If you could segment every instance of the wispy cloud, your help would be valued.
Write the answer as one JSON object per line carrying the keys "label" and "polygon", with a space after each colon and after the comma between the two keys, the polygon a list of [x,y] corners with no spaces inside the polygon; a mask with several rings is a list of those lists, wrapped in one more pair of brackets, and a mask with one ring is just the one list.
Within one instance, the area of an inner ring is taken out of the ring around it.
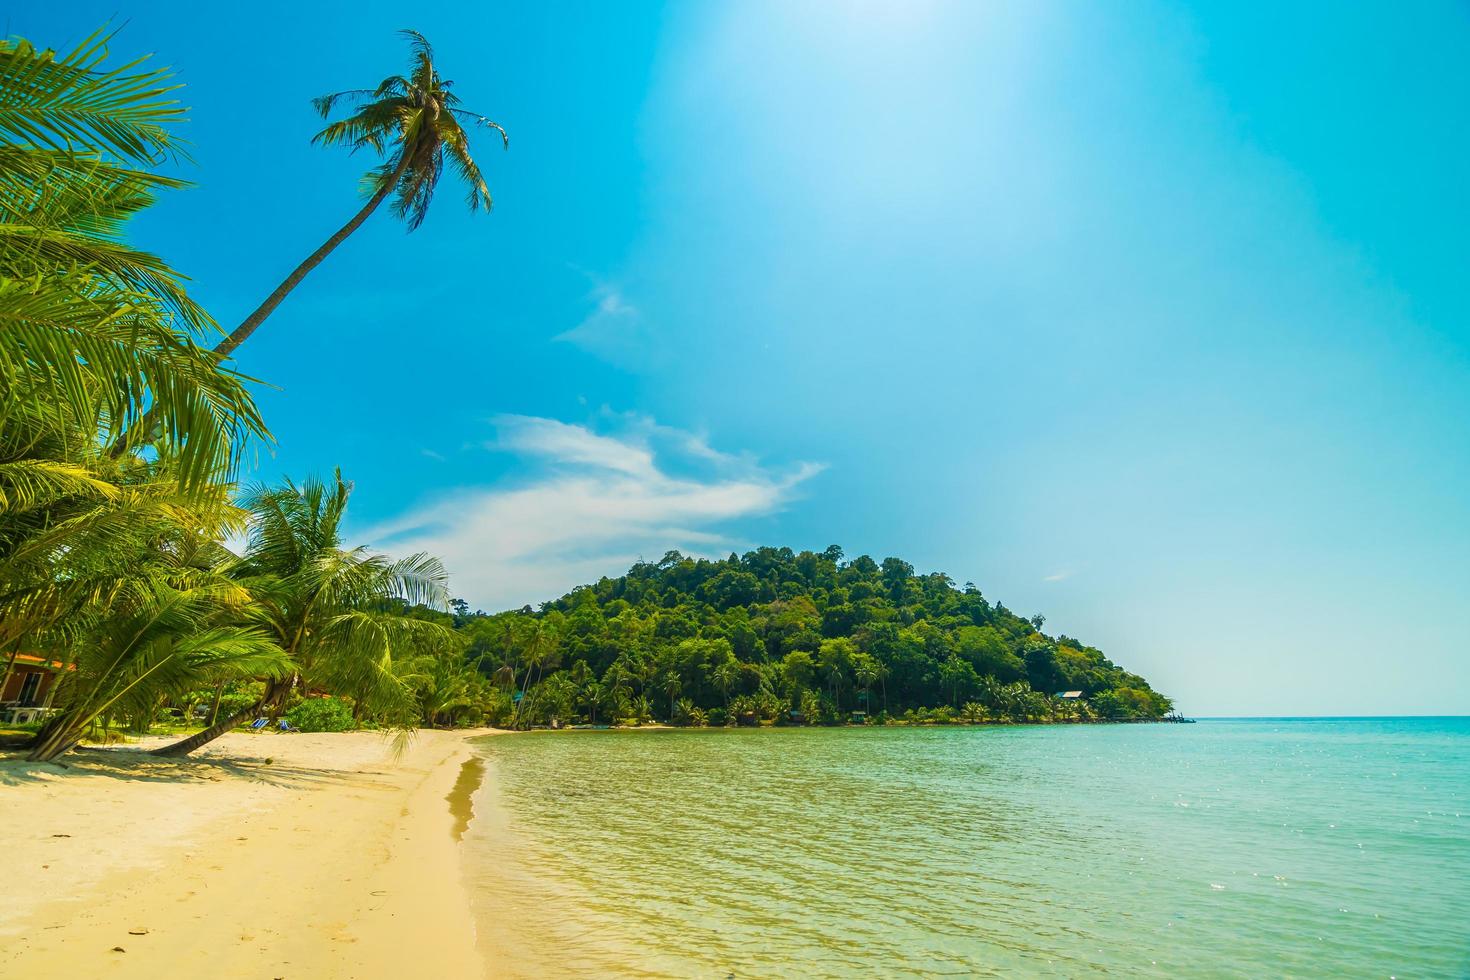
{"label": "wispy cloud", "polygon": [[527,463],[517,483],[465,489],[364,532],[375,545],[397,554],[423,550],[440,556],[451,572],[455,592],[485,609],[513,607],[553,597],[582,582],[620,572],[641,556],[655,559],[671,548],[695,554],[713,554],[745,545],[727,530],[732,521],[776,512],[794,496],[797,487],[823,468],[808,462],[781,469],[764,466],[752,457],[719,452],[700,437],[641,416],[604,413],[598,422],[608,432],[546,418],[504,415],[493,420],[494,437],[483,444],[489,450],[514,453]]}
{"label": "wispy cloud", "polygon": [[641,309],[627,299],[621,287],[613,283],[597,282],[588,297],[594,304],[590,313],[574,327],[556,336],[555,340],[570,343],[591,354],[625,369],[645,367],[657,350],[652,330]]}
{"label": "wispy cloud", "polygon": [[1071,569],[1064,569],[1045,576],[1042,581],[1049,583],[1061,582],[1071,577],[1076,573]]}

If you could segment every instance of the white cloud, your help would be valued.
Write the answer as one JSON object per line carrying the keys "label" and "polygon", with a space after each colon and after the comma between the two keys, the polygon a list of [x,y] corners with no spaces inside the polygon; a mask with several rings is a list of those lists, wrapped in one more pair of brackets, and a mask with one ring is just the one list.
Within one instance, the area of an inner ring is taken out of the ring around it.
{"label": "white cloud", "polygon": [[583,426],[573,425],[551,419],[503,414],[491,420],[497,429],[497,438],[485,445],[489,448],[517,451],[543,457],[562,463],[616,471],[632,476],[649,477],[657,474],[652,453],[647,447],[596,434]]}
{"label": "white cloud", "polygon": [[1061,582],[1071,577],[1075,572],[1071,569],[1066,569],[1047,575],[1043,579],[1044,582],[1050,583]]}
{"label": "white cloud", "polygon": [[577,325],[558,335],[553,339],[570,343],[591,354],[620,367],[631,369],[646,365],[658,350],[652,331],[641,310],[626,298],[623,292],[616,284],[596,282],[589,297],[595,304],[593,310]]}
{"label": "white cloud", "polygon": [[450,570],[454,593],[485,609],[508,608],[556,597],[577,584],[620,573],[641,556],[655,561],[671,548],[695,554],[717,554],[743,545],[721,529],[739,519],[773,513],[790,500],[798,486],[823,468],[808,462],[778,473],[750,457],[727,454],[711,448],[704,438],[659,424],[644,416],[603,413],[601,421],[617,430],[614,435],[544,417],[502,416],[493,420],[497,435],[485,447],[525,457],[532,471],[517,484],[463,489],[364,533],[377,546],[398,554],[423,550],[439,556]]}

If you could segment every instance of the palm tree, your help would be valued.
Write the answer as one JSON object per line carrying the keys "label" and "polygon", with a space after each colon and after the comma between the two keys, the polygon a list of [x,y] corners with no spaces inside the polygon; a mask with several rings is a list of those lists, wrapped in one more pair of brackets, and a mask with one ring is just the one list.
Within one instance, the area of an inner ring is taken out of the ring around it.
{"label": "palm tree", "polygon": [[359,227],[392,194],[394,215],[406,221],[411,232],[424,221],[446,161],[468,188],[466,202],[471,211],[493,206],[490,191],[469,149],[469,141],[463,123],[495,129],[502,137],[503,147],[508,147],[508,135],[502,126],[461,107],[450,82],[439,75],[428,40],[413,30],[398,32],[409,41],[412,54],[407,76],[391,75],[374,89],[350,90],[320,97],[312,103],[324,119],[341,103],[351,104],[355,111],[350,117],[329,124],[312,139],[315,144],[346,146],[352,151],[367,149],[384,156],[383,162],[364,177],[364,185],[373,191],[367,202],[345,225],[313,252],[213,351],[220,359],[229,355],[255,331],[304,278]]}
{"label": "palm tree", "polygon": [[[443,642],[443,638],[430,636],[418,656],[401,657],[400,679],[412,689],[419,706],[419,715],[429,727],[433,727],[447,720],[452,722],[456,711],[474,704],[478,687],[484,683],[483,679],[465,659],[462,640]],[[360,721],[371,692],[363,692],[354,702],[354,721]]]}
{"label": "palm tree", "polygon": [[1026,695],[1029,690],[1029,686],[1023,682],[1017,681],[1003,685],[997,693],[998,706],[1008,720],[1015,721],[1024,709]]}
{"label": "palm tree", "polygon": [[610,689],[594,679],[584,683],[579,690],[578,701],[587,707],[589,712],[589,723],[596,725],[598,708],[606,702],[610,695]]}
{"label": "palm tree", "polygon": [[880,686],[882,701],[882,710],[886,716],[887,711],[886,680],[890,673],[890,668],[880,660],[875,659],[876,665],[876,677]]}
{"label": "palm tree", "polygon": [[742,673],[741,663],[734,659],[722,661],[713,671],[713,678],[723,694],[725,702],[726,714],[729,715],[730,705],[730,691],[740,680]]}
{"label": "palm tree", "polygon": [[870,691],[872,684],[877,681],[881,666],[875,658],[867,654],[861,654],[854,660],[854,679],[863,686],[863,702],[865,710],[870,710]]}
{"label": "palm tree", "polygon": [[181,276],[160,259],[123,241],[127,220],[154,201],[158,191],[184,185],[144,170],[179,151],[167,124],[182,115],[166,70],[140,71],[138,61],[105,71],[108,36],[94,35],[64,57],[21,40],[0,40],[0,387],[9,393],[0,403],[0,427],[27,413],[26,424],[78,430],[101,444],[116,443],[118,457],[129,447],[123,437],[145,413],[155,421],[164,453],[175,456],[175,476],[195,488],[235,462],[245,439],[266,433],[240,377],[219,368],[217,360],[199,346],[196,334],[214,323],[184,292]]}
{"label": "palm tree", "polygon": [[417,704],[394,666],[394,650],[412,650],[423,644],[454,644],[454,633],[445,626],[400,615],[401,604],[447,605],[447,577],[439,561],[422,553],[394,561],[360,548],[344,549],[340,532],[352,488],[338,471],[330,484],[311,478],[298,486],[289,480],[280,488],[255,487],[242,501],[251,513],[248,545],[235,575],[252,597],[251,620],[262,628],[297,665],[285,679],[270,680],[261,699],[233,716],[179,742],[155,751],[163,755],[184,755],[222,735],[258,712],[276,709],[292,689],[299,687],[353,697],[405,725],[417,720]]}
{"label": "palm tree", "polygon": [[671,723],[675,714],[676,699],[683,688],[682,678],[677,670],[669,669],[662,679],[662,690],[670,697],[670,709],[669,716]]}
{"label": "palm tree", "polygon": [[[44,553],[49,582],[7,597],[6,610],[22,622],[27,645],[69,665],[51,692],[60,711],[33,741],[31,759],[47,761],[70,749],[96,721],[120,714],[137,724],[150,718],[165,695],[179,695],[203,685],[256,676],[279,676],[293,666],[267,633],[244,622],[252,597],[227,575],[235,559],[215,539],[239,518],[219,486],[212,502],[191,503],[173,498],[164,507],[128,506],[125,497],[120,520],[110,521],[109,502],[69,523],[77,526]],[[27,541],[20,552],[49,537],[43,533]]]}
{"label": "palm tree", "polygon": [[544,619],[538,619],[532,625],[519,651],[524,670],[522,681],[521,697],[513,711],[512,728],[530,724],[530,719],[534,717],[532,703],[535,699],[535,686],[558,653],[558,640],[556,629]]}
{"label": "palm tree", "polygon": [[980,677],[976,686],[976,691],[982,705],[990,709],[997,709],[1000,704],[1002,686],[998,679],[992,674],[985,674]]}
{"label": "palm tree", "polygon": [[74,746],[91,723],[111,710],[146,705],[150,714],[162,693],[181,691],[216,678],[278,676],[291,666],[283,653],[262,630],[221,623],[221,613],[248,598],[238,586],[220,578],[172,583],[164,573],[131,578],[108,615],[74,648],[62,716],[35,742],[29,759],[47,762]]}

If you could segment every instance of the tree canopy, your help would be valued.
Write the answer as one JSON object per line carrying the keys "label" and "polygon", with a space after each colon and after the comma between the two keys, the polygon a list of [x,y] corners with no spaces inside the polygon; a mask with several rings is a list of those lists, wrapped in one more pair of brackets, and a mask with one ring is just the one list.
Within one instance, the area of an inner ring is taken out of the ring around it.
{"label": "tree canopy", "polygon": [[[1042,616],[1023,617],[941,573],[921,574],[901,558],[845,560],[836,546],[817,552],[765,547],[721,560],[692,559],[672,551],[657,562],[638,562],[626,574],[575,589],[535,610],[471,616],[462,603],[453,621],[470,637],[469,653],[485,677],[496,677],[522,697],[512,715],[520,721],[642,715],[679,722],[760,718],[830,722],[863,714],[917,717],[936,710],[1014,720],[1149,719],[1166,715],[1172,702],[1094,647],[1070,637],[1041,632]],[[1058,699],[1068,691],[1081,692],[1081,699]]]}

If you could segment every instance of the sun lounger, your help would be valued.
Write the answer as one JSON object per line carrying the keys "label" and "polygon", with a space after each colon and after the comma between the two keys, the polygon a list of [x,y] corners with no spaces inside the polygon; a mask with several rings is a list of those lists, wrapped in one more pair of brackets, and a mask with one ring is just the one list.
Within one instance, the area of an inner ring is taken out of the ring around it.
{"label": "sun lounger", "polygon": [[269,719],[265,717],[259,718],[249,726],[251,730],[258,731],[263,730],[269,723]]}
{"label": "sun lounger", "polygon": [[279,719],[279,728],[282,733],[299,733],[301,729],[292,726],[285,718]]}

